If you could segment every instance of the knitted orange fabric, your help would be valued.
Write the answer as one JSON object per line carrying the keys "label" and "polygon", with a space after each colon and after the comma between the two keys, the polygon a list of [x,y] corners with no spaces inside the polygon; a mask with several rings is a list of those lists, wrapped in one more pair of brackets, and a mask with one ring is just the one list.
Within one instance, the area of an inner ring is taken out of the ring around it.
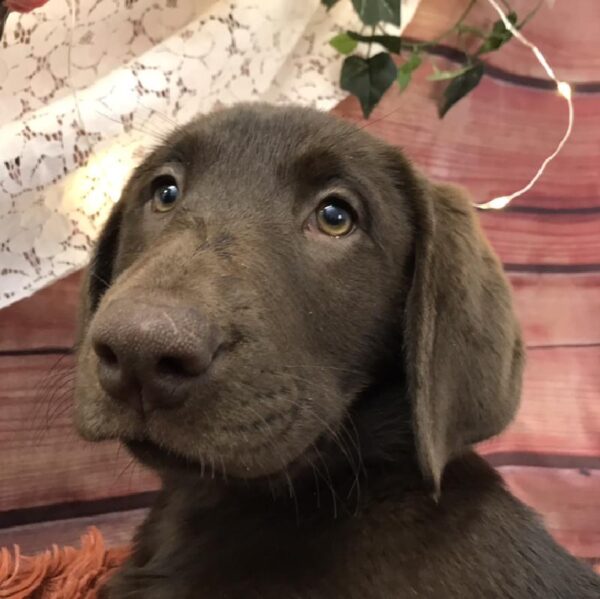
{"label": "knitted orange fabric", "polygon": [[0,599],[95,599],[99,589],[106,580],[123,562],[129,553],[127,548],[107,549],[100,531],[92,526],[81,539],[81,548],[68,547],[60,548],[55,545],[51,549],[32,557],[22,556],[17,545],[12,552],[5,548],[0,549]]}

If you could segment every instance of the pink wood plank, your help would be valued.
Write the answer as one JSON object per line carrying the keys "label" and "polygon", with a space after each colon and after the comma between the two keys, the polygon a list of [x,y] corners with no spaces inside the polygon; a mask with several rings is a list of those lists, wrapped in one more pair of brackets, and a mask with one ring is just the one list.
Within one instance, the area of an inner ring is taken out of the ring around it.
{"label": "pink wood plank", "polygon": [[530,467],[507,466],[499,469],[514,494],[542,514],[546,525],[555,539],[572,553],[581,558],[598,558],[600,553],[600,470],[584,471],[569,469],[538,468]]}
{"label": "pink wood plank", "polygon": [[73,344],[75,337],[75,325],[79,295],[78,291],[82,273],[78,272],[49,286],[30,297],[0,310],[0,351],[46,348],[51,347],[69,347]]}
{"label": "pink wood plank", "polygon": [[502,435],[479,446],[483,454],[499,452],[534,452],[545,454],[579,456],[598,456],[600,444],[600,346],[579,348],[569,347],[554,349],[538,349],[529,352],[525,372],[522,404],[516,419]]}
{"label": "pink wood plank", "polygon": [[586,275],[543,275],[510,273],[509,279],[512,285],[516,310],[522,326],[526,343],[531,346],[600,344],[600,274]]}
{"label": "pink wood plank", "polygon": [[[46,355],[26,358],[0,358],[0,372],[4,385],[0,391],[0,445],[3,457],[3,467],[0,473],[0,510],[12,509],[54,503],[112,497],[156,488],[156,480],[138,466],[128,470],[129,458],[113,444],[88,444],[77,439],[70,418],[70,392],[67,384],[63,396],[56,389],[61,387],[58,375],[53,379],[47,376],[53,360]],[[596,455],[600,442],[600,372],[600,347],[541,349],[530,352],[525,379],[523,406],[516,421],[505,434],[483,446],[484,453],[533,451],[552,454],[582,456]],[[65,368],[60,375],[66,377],[71,364],[66,357]]]}
{"label": "pink wood plank", "polygon": [[147,512],[144,508],[128,511],[103,514],[87,517],[37,523],[0,530],[0,547],[10,547],[18,544],[23,555],[32,555],[50,548],[55,544],[59,546],[72,546],[79,547],[81,537],[89,527],[94,526],[100,530],[108,547],[124,546],[129,544],[136,527],[142,522]]}
{"label": "pink wood plank", "polygon": [[2,462],[0,470],[0,511],[41,505],[118,496],[154,489],[158,486],[154,475],[133,464],[130,457],[114,443],[91,444],[80,440],[73,429],[71,418],[72,402],[71,390],[73,359],[66,356],[59,366],[51,371],[57,357],[47,356],[29,356],[25,357],[0,357],[0,451]]}
{"label": "pink wood plank", "polygon": [[498,211],[492,212],[487,211],[480,213],[480,219],[487,236],[498,255],[505,264],[518,265],[538,264],[543,265],[559,265],[564,266],[576,264],[596,265],[600,273],[600,214],[595,216],[585,215],[562,215],[560,218],[554,215],[523,214]]}
{"label": "pink wood plank", "polygon": [[[425,80],[424,71],[418,73],[408,89],[403,94],[394,86],[368,121],[364,121],[357,102],[354,98],[347,98],[335,109],[335,113],[359,124],[375,135],[404,148],[409,157],[433,178],[457,183],[467,187],[477,203],[515,191],[527,183],[545,157],[554,149],[566,126],[566,111],[564,102],[552,92],[535,90],[506,84],[484,77],[478,88],[458,104],[440,121],[437,116],[434,95],[440,93],[440,88]],[[577,116],[573,136],[561,155],[550,166],[533,191],[514,204],[541,208],[600,208],[600,148],[597,133],[600,127],[600,111],[598,107],[598,96],[581,94],[574,97]],[[600,231],[596,214],[596,232]]]}
{"label": "pink wood plank", "polygon": [[[546,525],[557,541],[579,558],[596,559],[600,540],[600,521],[597,517],[600,503],[600,471],[583,472],[579,470],[565,469],[506,466],[498,469],[514,494],[541,514]],[[120,546],[129,543],[134,530],[142,521],[147,512],[141,509],[66,520],[39,523],[11,528],[0,531],[0,546],[19,545],[24,554],[33,554],[48,548],[55,543],[59,545],[77,545],[80,537],[90,525],[100,528],[108,546]]]}
{"label": "pink wood plank", "polygon": [[[597,516],[600,503],[600,471],[582,472],[578,470],[506,466],[498,469],[514,494],[541,514],[550,531],[557,540],[576,556],[590,560],[596,558],[600,544],[600,521]],[[132,510],[83,518],[41,523],[17,527],[0,531],[0,546],[19,544],[23,553],[33,554],[49,547],[54,543],[61,545],[77,545],[79,538],[89,526],[99,527],[109,547],[128,544],[134,531],[145,516],[147,510]]]}
{"label": "pink wood plank", "polygon": [[[515,302],[527,343],[533,345],[564,344],[585,344],[600,342],[600,318],[596,318],[600,311],[600,274],[558,275],[544,275],[511,273],[509,277],[514,290]],[[0,350],[26,350],[48,347],[67,347],[73,342],[78,295],[79,273],[54,284],[31,297],[0,311],[0,327],[2,331]],[[496,231],[496,244],[503,245],[502,228],[493,220]]]}
{"label": "pink wood plank", "polygon": [[[539,46],[549,59],[559,77],[575,82],[600,82],[600,41],[597,25],[600,20],[600,3],[588,0],[571,0],[552,2],[544,1],[537,15],[524,29],[524,33]],[[423,0],[414,20],[407,28],[406,35],[422,39],[432,39],[453,25],[467,5],[469,0]],[[489,63],[515,74],[546,78],[546,74],[528,49],[513,40],[499,51],[488,55],[486,59]],[[488,30],[498,16],[485,0],[476,5],[468,20],[469,24],[485,26]],[[524,16],[537,4],[539,0],[511,0],[511,4],[520,16]],[[448,38],[445,43],[456,47],[456,39]]]}

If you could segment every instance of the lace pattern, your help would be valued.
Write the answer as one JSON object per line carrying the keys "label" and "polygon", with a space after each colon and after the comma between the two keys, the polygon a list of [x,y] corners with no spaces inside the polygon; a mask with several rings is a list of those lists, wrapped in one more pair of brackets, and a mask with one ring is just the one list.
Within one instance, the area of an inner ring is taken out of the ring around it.
{"label": "lace pattern", "polygon": [[[52,0],[41,9],[24,15],[10,14],[0,48],[0,307],[10,304],[84,265],[93,241],[132,168],[166,131],[198,114],[242,101],[265,100],[277,103],[297,103],[329,110],[344,96],[338,85],[341,56],[326,43],[337,30],[361,27],[350,2],[341,2],[327,13],[317,0],[235,0]],[[408,0],[403,7],[403,27],[411,20],[419,0]]]}

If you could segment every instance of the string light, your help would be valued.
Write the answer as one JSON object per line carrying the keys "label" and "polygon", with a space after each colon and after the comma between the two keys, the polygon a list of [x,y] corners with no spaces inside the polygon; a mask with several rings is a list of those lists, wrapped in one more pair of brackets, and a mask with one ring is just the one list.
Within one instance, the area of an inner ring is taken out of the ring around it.
{"label": "string light", "polygon": [[545,159],[532,179],[522,188],[507,196],[501,196],[484,203],[475,205],[480,209],[502,209],[509,205],[511,201],[529,191],[537,182],[543,174],[548,165],[560,152],[571,135],[574,121],[574,108],[572,98],[572,88],[567,82],[559,80],[543,54],[538,47],[527,39],[509,20],[502,9],[495,0],[487,0],[500,16],[507,30],[525,46],[529,47],[550,78],[556,83],[558,94],[566,100],[568,108],[568,124],[564,134],[554,151]]}
{"label": "string light", "polygon": [[[498,14],[507,30],[524,45],[530,49],[547,74],[549,78],[555,82],[558,94],[566,100],[568,108],[568,124],[565,132],[555,149],[543,162],[533,177],[525,186],[509,195],[501,196],[480,204],[475,204],[476,208],[484,210],[500,210],[506,207],[516,198],[526,193],[534,186],[544,173],[546,168],[562,150],[571,135],[574,122],[574,108],[572,98],[572,89],[568,82],[559,80],[540,49],[521,33],[508,18],[496,0],[487,0]],[[72,91],[77,119],[82,129],[91,153],[93,147],[88,137],[79,106],[77,89],[72,80],[71,59],[74,32],[76,23],[75,2],[71,0],[69,4],[71,20],[71,28],[68,51],[68,83]],[[79,180],[81,187],[86,190],[89,197],[86,202],[91,209],[96,208],[102,201],[101,197],[106,201],[110,195],[106,192],[93,193],[93,188]],[[101,174],[97,172],[93,178],[97,187],[99,181],[112,179],[107,174],[111,171],[106,170]],[[104,156],[104,160],[97,160],[97,168],[106,169],[107,162]],[[115,197],[110,199],[115,201]]]}

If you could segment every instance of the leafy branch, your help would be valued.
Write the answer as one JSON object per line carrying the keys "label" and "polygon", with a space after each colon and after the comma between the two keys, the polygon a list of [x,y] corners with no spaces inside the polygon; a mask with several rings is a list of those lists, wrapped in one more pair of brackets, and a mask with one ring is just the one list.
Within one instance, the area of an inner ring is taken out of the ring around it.
{"label": "leafy branch", "polygon": [[[440,117],[444,116],[452,106],[478,86],[484,72],[484,64],[481,59],[483,55],[497,51],[514,37],[501,19],[494,22],[489,30],[483,30],[466,22],[477,0],[471,0],[454,25],[438,36],[430,40],[415,42],[387,33],[385,26],[390,23],[397,26],[401,25],[401,0],[350,0],[364,26],[360,32],[348,31],[340,33],[331,39],[330,43],[337,51],[346,56],[343,63],[340,82],[342,88],[359,99],[364,116],[368,118],[374,108],[395,81],[402,91],[409,87],[413,74],[423,65],[423,55],[450,36],[456,36],[462,46],[466,40],[477,40],[476,50],[470,51],[463,49],[466,59],[464,66],[453,70],[440,70],[433,63],[433,73],[426,78],[430,81],[447,82],[438,109]],[[508,11],[507,18],[515,28],[520,29],[535,15],[543,0],[521,21],[506,0],[502,0]],[[323,4],[329,9],[342,0],[322,0]],[[373,46],[382,50],[372,56]],[[371,34],[364,33],[367,28]]]}

